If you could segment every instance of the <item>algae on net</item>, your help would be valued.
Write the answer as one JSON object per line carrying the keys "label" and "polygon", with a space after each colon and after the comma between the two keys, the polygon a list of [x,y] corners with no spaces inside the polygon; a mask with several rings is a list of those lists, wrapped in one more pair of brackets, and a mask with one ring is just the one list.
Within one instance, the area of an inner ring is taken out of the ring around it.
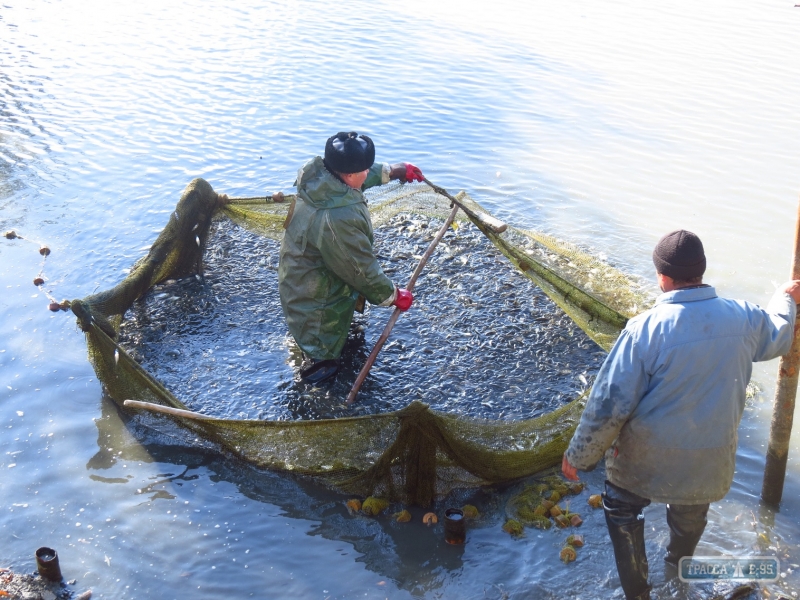
{"label": "algae on net", "polygon": [[[326,418],[397,410],[418,399],[435,409],[481,418],[517,420],[539,416],[574,398],[589,382],[605,355],[543,292],[520,274],[472,224],[448,231],[417,281],[414,306],[399,319],[353,406],[344,407],[345,396],[392,311],[368,306],[364,315],[356,315],[336,380],[317,389],[299,380],[296,371],[303,357],[286,330],[278,295],[277,274],[279,243],[253,234],[224,219],[215,222],[205,255],[205,278],[194,277],[159,285],[130,309],[121,328],[120,341],[142,365],[193,410],[218,417],[277,420]],[[399,214],[375,232],[377,258],[390,278],[403,287],[442,221]]]}

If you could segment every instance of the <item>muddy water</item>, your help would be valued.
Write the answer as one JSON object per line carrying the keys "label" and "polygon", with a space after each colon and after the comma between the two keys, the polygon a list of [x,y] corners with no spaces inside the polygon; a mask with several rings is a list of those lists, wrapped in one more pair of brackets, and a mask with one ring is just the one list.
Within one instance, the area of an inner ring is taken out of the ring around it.
{"label": "muddy water", "polygon": [[[14,229],[30,240],[0,240],[0,565],[33,571],[33,551],[43,545],[58,549],[63,572],[100,598],[273,597],[324,598],[620,598],[601,514],[587,512],[583,529],[588,542],[573,565],[562,565],[557,556],[563,540],[554,532],[531,533],[516,541],[499,529],[506,490],[487,490],[473,500],[485,515],[458,549],[444,544],[441,529],[349,517],[339,497],[303,481],[262,473],[128,422],[103,397],[72,316],[47,312],[49,299],[76,298],[113,286],[152,243],[189,180],[202,175],[218,190],[241,196],[291,190],[297,168],[338,129],[358,129],[376,139],[379,160],[415,162],[435,184],[462,190],[511,223],[539,229],[597,252],[628,272],[651,278],[650,250],[662,233],[681,226],[700,233],[709,255],[708,279],[724,294],[765,304],[776,284],[786,279],[796,211],[800,78],[795,42],[800,8],[774,2],[546,3],[351,2],[346,3],[272,2],[230,4],[80,1],[37,3],[7,0],[0,8],[0,229]],[[754,370],[763,395],[751,402],[743,418],[735,482],[726,500],[712,506],[702,552],[780,555],[785,596],[797,590],[800,535],[800,447],[792,442],[784,502],[775,515],[758,503],[776,364]],[[709,591],[666,584],[659,556],[666,544],[663,506],[646,510],[653,581],[659,598],[709,596]],[[38,242],[54,249],[44,265],[45,288],[31,285],[42,266]],[[561,383],[569,388],[586,361],[581,358]],[[590,491],[600,490],[602,472],[587,474]],[[267,408],[236,402],[249,415]]]}

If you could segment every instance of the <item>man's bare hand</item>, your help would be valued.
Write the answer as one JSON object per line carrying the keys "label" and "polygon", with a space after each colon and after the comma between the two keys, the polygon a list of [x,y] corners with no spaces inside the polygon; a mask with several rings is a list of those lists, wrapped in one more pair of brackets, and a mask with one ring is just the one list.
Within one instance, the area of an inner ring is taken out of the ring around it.
{"label": "man's bare hand", "polygon": [[786,283],[781,287],[782,291],[787,293],[794,299],[795,303],[800,304],[800,280],[794,280]]}
{"label": "man's bare hand", "polygon": [[577,469],[570,464],[565,453],[562,462],[562,472],[565,477],[569,480],[574,481],[579,481]]}

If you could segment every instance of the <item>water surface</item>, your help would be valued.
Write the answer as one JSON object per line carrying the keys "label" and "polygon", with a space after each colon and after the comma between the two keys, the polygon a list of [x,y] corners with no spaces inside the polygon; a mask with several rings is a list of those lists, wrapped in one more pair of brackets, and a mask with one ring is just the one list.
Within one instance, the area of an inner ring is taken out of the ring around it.
{"label": "water surface", "polygon": [[[798,190],[800,66],[795,44],[800,8],[767,1],[648,4],[630,2],[516,3],[351,2],[341,6],[305,1],[213,5],[195,2],[4,1],[0,15],[0,230],[16,229],[26,240],[0,240],[0,471],[0,565],[32,571],[34,550],[43,544],[58,549],[64,573],[99,598],[265,597],[376,598],[621,597],[601,514],[586,513],[586,543],[576,564],[564,566],[556,559],[562,540],[556,532],[533,533],[513,541],[500,528],[506,489],[479,491],[473,499],[485,514],[460,549],[443,544],[441,529],[349,517],[339,496],[305,481],[260,472],[124,422],[103,394],[86,359],[85,343],[70,314],[47,312],[48,299],[78,298],[115,285],[155,239],[189,180],[202,175],[216,190],[238,196],[290,190],[299,166],[339,129],[357,129],[376,140],[378,160],[414,162],[436,183],[454,191],[464,189],[500,217],[580,244],[634,275],[651,277],[651,247],[664,232],[684,226],[704,240],[710,265],[706,278],[723,294],[763,303],[788,274]],[[764,392],[745,412],[735,483],[726,500],[713,506],[701,550],[712,553],[766,552],[780,555],[787,594],[797,587],[800,493],[797,442],[792,443],[784,502],[775,516],[758,503],[776,363],[757,367],[753,376]],[[693,593],[664,587],[659,555],[667,540],[662,507],[648,508],[648,546],[658,598]],[[54,250],[44,266],[47,294],[31,285],[42,266],[38,242]],[[590,491],[600,491],[602,472],[587,475]],[[768,547],[757,548],[758,534],[768,535]]]}

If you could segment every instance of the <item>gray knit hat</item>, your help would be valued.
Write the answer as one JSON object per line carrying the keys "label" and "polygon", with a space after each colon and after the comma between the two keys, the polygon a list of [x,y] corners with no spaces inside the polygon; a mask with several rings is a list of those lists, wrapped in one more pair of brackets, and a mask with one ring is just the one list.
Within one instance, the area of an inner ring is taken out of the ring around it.
{"label": "gray knit hat", "polygon": [[653,252],[653,261],[658,273],[679,280],[688,280],[703,276],[706,268],[706,259],[702,242],[694,233],[684,230],[677,230],[667,234],[660,239]]}
{"label": "gray knit hat", "polygon": [[364,135],[360,135],[356,132],[340,132],[328,139],[326,143],[324,160],[327,168],[340,173],[348,174],[361,172],[368,169],[374,164],[375,156],[375,148],[371,139]]}

